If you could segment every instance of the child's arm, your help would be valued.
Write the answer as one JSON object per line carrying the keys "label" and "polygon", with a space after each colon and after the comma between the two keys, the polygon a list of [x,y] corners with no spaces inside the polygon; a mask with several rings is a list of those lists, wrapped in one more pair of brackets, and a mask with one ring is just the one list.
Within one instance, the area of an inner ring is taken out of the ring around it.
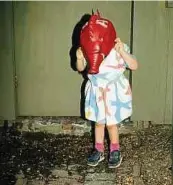
{"label": "child's arm", "polygon": [[77,70],[80,72],[84,71],[85,67],[86,67],[86,63],[85,59],[83,55],[83,53],[80,47],[79,47],[76,52],[77,61],[76,66]]}
{"label": "child's arm", "polygon": [[136,59],[131,55],[127,53],[124,49],[124,45],[118,37],[115,41],[116,42],[115,46],[115,50],[120,53],[121,56],[127,64],[129,69],[134,70],[136,70],[138,67],[138,63]]}

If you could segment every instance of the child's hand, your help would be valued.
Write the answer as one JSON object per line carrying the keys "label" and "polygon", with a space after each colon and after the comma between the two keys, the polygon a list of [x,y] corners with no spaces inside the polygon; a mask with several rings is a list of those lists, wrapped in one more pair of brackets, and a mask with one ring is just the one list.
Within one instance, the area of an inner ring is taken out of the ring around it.
{"label": "child's hand", "polygon": [[84,58],[83,53],[80,47],[79,47],[76,52],[76,56],[78,60],[82,60]]}
{"label": "child's hand", "polygon": [[115,41],[115,45],[114,48],[117,52],[121,54],[123,51],[124,53],[124,43],[119,39],[121,38],[117,38]]}
{"label": "child's hand", "polygon": [[136,70],[138,68],[138,64],[137,60],[133,57],[132,56],[132,55],[125,51],[124,44],[120,39],[121,38],[117,38],[115,41],[115,45],[114,48],[120,55],[126,63],[129,69],[134,70]]}

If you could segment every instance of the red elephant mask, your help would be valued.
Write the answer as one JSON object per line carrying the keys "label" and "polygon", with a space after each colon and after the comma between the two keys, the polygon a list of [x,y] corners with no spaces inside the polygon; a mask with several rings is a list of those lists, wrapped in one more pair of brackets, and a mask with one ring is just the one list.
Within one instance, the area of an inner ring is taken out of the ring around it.
{"label": "red elephant mask", "polygon": [[111,21],[108,20],[101,17],[98,11],[97,10],[97,14],[93,14],[90,18],[89,20],[83,27],[80,34],[80,45],[86,59],[89,64],[89,68],[88,73],[91,74],[97,74],[99,71],[99,67],[103,60],[109,53],[114,46],[115,44],[116,35],[116,31]]}

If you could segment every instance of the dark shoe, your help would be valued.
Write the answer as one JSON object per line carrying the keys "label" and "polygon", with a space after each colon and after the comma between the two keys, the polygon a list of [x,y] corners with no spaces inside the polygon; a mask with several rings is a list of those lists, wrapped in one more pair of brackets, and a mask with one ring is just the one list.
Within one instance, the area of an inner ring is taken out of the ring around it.
{"label": "dark shoe", "polygon": [[120,151],[114,151],[110,152],[110,153],[108,165],[109,168],[116,168],[120,166],[122,161],[122,159]]}
{"label": "dark shoe", "polygon": [[89,166],[93,166],[93,167],[97,166],[100,162],[104,160],[104,152],[99,152],[98,150],[94,150],[94,151],[88,159],[87,165],[88,164]]}

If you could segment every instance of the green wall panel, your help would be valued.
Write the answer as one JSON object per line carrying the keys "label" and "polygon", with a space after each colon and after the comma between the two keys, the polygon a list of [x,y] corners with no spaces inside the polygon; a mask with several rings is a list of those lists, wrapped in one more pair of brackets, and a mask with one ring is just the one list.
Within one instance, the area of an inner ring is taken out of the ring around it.
{"label": "green wall panel", "polygon": [[12,7],[12,3],[10,2],[2,2],[4,1],[0,2],[0,119],[7,119],[11,120],[15,118],[15,98],[14,79],[14,69],[13,42],[13,26]]}
{"label": "green wall panel", "polygon": [[14,10],[15,38],[15,47],[16,65],[18,81],[18,87],[17,91],[18,97],[18,109],[19,115],[46,116],[76,116],[80,115],[80,89],[83,79],[78,73],[73,71],[70,66],[70,61],[69,52],[72,45],[71,38],[74,27],[81,18],[84,13],[91,13],[92,7],[95,11],[98,8],[105,17],[112,20],[118,32],[118,36],[121,37],[124,42],[129,43],[130,37],[130,10],[131,2],[107,2],[109,1],[102,2],[94,1],[82,2],[69,2],[65,1],[63,2],[15,2]]}
{"label": "green wall panel", "polygon": [[131,120],[158,121],[158,123],[164,122],[167,123],[171,121],[170,115],[171,113],[170,108],[171,104],[165,103],[171,101],[172,97],[172,88],[170,88],[170,81],[172,77],[172,70],[169,69],[172,65],[172,56],[168,56],[172,47],[170,40],[169,28],[170,22],[173,18],[171,14],[169,14],[170,9],[165,9],[165,2],[159,2],[155,1],[151,2],[137,2],[136,0],[135,5],[134,30],[134,53],[137,57],[139,61],[139,70],[133,73],[133,102],[134,112]]}

